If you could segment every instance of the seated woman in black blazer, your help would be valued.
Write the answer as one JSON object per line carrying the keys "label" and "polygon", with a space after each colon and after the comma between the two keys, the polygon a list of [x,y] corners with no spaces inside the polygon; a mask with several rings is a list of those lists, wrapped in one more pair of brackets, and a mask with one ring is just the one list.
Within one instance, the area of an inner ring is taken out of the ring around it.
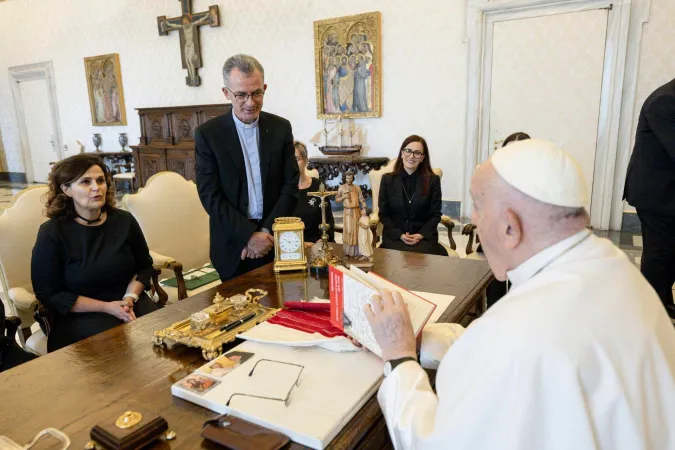
{"label": "seated woman in black blazer", "polygon": [[382,248],[447,256],[447,251],[438,241],[437,227],[440,222],[442,201],[440,178],[432,172],[426,141],[421,136],[413,135],[405,139],[401,147],[392,173],[386,174],[382,177],[379,194],[379,219],[383,225]]}
{"label": "seated woman in black blazer", "polygon": [[[322,222],[322,214],[320,206],[320,198],[308,196],[308,192],[314,192],[319,191],[320,181],[307,175],[306,171],[308,160],[308,156],[306,147],[302,142],[296,141],[294,143],[296,159],[299,167],[300,176],[298,185],[299,189],[298,201],[293,216],[301,218],[305,226],[304,233],[304,241],[306,247],[310,247],[321,239],[322,232],[320,231],[319,226]],[[329,242],[334,242],[334,218],[332,212],[330,201],[326,200],[327,204],[326,209],[326,222],[331,226],[327,233]]]}
{"label": "seated woman in black blazer", "polygon": [[46,213],[50,219],[40,227],[31,262],[32,285],[37,298],[50,313],[52,326],[48,341],[48,351],[54,351],[160,308],[144,292],[150,285],[153,269],[148,247],[139,225],[130,213],[114,208],[114,194],[110,172],[98,157],[91,154],[79,154],[56,163],[50,174]]}

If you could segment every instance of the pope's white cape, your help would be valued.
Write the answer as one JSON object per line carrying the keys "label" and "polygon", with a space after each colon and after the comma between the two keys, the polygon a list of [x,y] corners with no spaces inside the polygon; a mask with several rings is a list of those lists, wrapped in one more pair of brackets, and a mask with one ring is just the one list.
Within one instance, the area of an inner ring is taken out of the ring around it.
{"label": "pope's white cape", "polygon": [[456,328],[440,326],[424,331],[423,348],[434,347],[437,355],[448,349],[440,364],[436,379],[438,397],[431,389],[426,373],[417,363],[409,362],[400,365],[383,383],[378,396],[396,449],[415,449],[584,450],[675,449],[675,330],[655,292],[623,253],[608,241],[591,236],[546,267],[546,263],[586,236],[585,231],[541,252],[508,275],[514,283],[511,291],[470,327],[449,347],[456,337]]}

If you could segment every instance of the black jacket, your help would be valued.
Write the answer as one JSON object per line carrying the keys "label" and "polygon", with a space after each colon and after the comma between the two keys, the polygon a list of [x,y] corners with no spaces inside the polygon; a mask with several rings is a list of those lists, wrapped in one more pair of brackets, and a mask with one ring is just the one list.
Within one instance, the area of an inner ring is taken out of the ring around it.
{"label": "black jacket", "polygon": [[675,216],[675,79],[655,90],[648,98],[643,105],[639,118],[636,134],[635,144],[628,168],[624,192],[624,198],[634,207],[659,214]]}
{"label": "black jacket", "polygon": [[232,111],[205,122],[195,130],[196,158],[196,179],[200,199],[210,218],[210,256],[214,267],[222,278],[230,277],[239,265],[241,252],[254,232],[264,227],[271,231],[275,218],[292,215],[297,201],[299,171],[294,151],[292,129],[288,120],[262,111],[259,118],[259,141],[261,172],[263,191],[263,217],[259,226],[247,218],[248,208],[248,187],[243,153],[232,114]]}
{"label": "black jacket", "polygon": [[423,187],[423,179],[419,176],[415,192],[412,196],[409,216],[406,212],[404,203],[406,200],[404,195],[402,178],[397,174],[388,173],[382,176],[378,200],[379,208],[378,216],[383,226],[383,242],[399,241],[401,235],[407,232],[411,234],[420,233],[427,241],[438,242],[438,233],[437,228],[441,218],[442,196],[441,190],[440,177],[436,175],[431,176],[429,188],[426,195],[422,195]]}

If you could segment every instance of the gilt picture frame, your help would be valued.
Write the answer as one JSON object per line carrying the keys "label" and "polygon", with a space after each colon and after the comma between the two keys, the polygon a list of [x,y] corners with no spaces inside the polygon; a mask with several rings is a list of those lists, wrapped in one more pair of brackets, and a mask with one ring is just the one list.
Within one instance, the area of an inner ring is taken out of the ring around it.
{"label": "gilt picture frame", "polygon": [[314,29],[315,71],[317,118],[322,119],[336,118],[340,115],[344,118],[358,118],[381,117],[381,12],[371,12],[351,16],[315,21]]}
{"label": "gilt picture frame", "polygon": [[85,69],[92,122],[92,126],[118,126],[127,124],[119,56],[117,53],[103,55],[84,58]]}

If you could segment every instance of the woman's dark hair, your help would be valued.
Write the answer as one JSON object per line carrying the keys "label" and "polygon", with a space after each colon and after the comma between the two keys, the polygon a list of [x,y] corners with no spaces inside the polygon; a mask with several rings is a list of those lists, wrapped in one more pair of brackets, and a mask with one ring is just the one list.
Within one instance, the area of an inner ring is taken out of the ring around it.
{"label": "woman's dark hair", "polygon": [[527,133],[523,132],[517,132],[510,135],[504,140],[502,144],[502,148],[509,144],[510,143],[523,140],[531,139],[531,138]]}
{"label": "woman's dark hair", "polygon": [[422,195],[427,195],[429,189],[431,177],[432,177],[433,173],[431,166],[427,143],[421,136],[415,135],[411,135],[404,140],[400,148],[398,157],[394,165],[393,174],[398,174],[404,169],[403,160],[402,162],[403,151],[411,142],[418,142],[422,144],[424,152],[424,157],[417,169],[417,171],[422,178],[423,185]]}
{"label": "woman's dark hair", "polygon": [[109,206],[111,207],[115,206],[114,191],[112,184],[112,177],[109,169],[98,156],[91,154],[84,153],[72,156],[58,162],[53,166],[49,175],[48,185],[49,191],[47,195],[46,208],[46,215],[50,218],[58,218],[73,219],[76,217],[72,198],[68,197],[63,191],[61,185],[69,185],[77,180],[93,166],[98,166],[103,171],[107,187],[104,208]]}

